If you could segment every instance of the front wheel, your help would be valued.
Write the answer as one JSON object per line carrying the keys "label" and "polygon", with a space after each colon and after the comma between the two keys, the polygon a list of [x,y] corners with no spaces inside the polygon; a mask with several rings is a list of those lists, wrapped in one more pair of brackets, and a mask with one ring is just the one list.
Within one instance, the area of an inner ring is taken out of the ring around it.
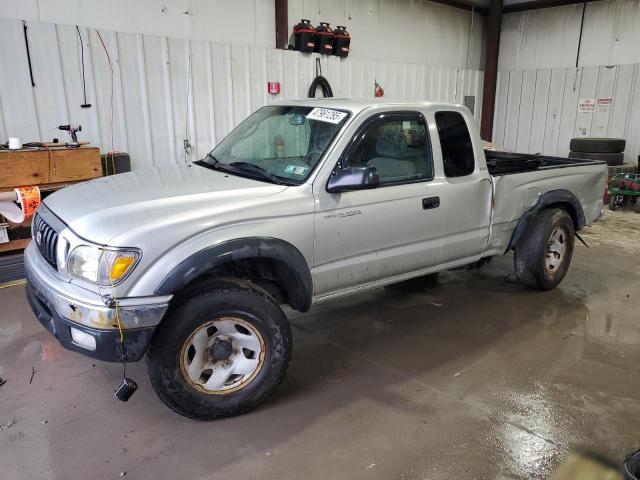
{"label": "front wheel", "polygon": [[516,244],[514,259],[516,273],[520,282],[532,288],[547,290],[552,289],[560,283],[568,271],[574,248],[575,235],[573,221],[569,215],[564,209],[550,208],[542,211],[536,215],[520,240]]}
{"label": "front wheel", "polygon": [[277,387],[284,377],[291,356],[292,340],[289,325],[283,312],[274,301],[259,290],[234,288],[200,291],[189,296],[170,311],[156,332],[147,353],[147,362],[150,381],[159,398],[172,409],[183,416],[200,420],[213,420],[245,413],[255,408]]}

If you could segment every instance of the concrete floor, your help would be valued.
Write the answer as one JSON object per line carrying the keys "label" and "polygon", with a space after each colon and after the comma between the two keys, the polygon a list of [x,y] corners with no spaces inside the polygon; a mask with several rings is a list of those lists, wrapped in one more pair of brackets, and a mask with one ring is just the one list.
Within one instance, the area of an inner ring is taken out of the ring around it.
{"label": "concrete floor", "polygon": [[1,479],[116,479],[124,472],[127,478],[237,479],[342,478],[401,479],[546,478],[569,450],[583,445],[617,460],[640,446],[639,323],[640,299],[640,215],[615,213],[584,233],[590,249],[577,244],[572,268],[559,289],[549,292],[529,291],[515,283],[509,255],[480,270],[442,273],[438,284],[412,293],[383,289],[316,307],[308,315],[290,314],[295,337],[295,353],[285,382],[267,404],[247,416],[210,423],[198,423],[177,416],[159,402],[146,381],[144,361],[130,366],[130,375],[142,386],[128,404],[119,403],[111,393],[121,374],[119,365],[95,363],[81,355],[64,350],[37,324],[26,303],[22,286],[0,290],[0,372],[8,381],[0,390],[0,475]]}

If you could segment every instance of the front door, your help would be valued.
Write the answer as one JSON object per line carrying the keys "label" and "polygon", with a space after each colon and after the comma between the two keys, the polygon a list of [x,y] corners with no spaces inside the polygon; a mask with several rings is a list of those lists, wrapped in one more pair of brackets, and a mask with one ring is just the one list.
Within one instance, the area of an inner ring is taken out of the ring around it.
{"label": "front door", "polygon": [[440,203],[445,186],[445,179],[435,179],[431,145],[425,117],[417,112],[393,112],[373,116],[360,127],[335,168],[375,166],[380,176],[380,186],[374,189],[334,193],[326,192],[326,182],[314,183],[314,195],[316,199],[314,262],[314,288],[317,298],[391,277],[398,277],[440,263],[445,219]]}

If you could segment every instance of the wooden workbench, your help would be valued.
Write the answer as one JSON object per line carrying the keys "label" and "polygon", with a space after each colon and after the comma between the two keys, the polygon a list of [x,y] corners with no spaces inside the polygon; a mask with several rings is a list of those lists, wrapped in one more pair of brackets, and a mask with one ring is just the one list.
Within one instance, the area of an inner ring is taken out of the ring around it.
{"label": "wooden workbench", "polygon": [[[52,148],[14,150],[0,150],[0,191],[9,191],[18,186],[37,185],[44,196],[54,191],[74,183],[102,176],[100,153],[98,147],[83,146],[79,148],[56,147]],[[20,225],[11,225],[9,229],[10,242],[6,243],[0,243],[0,252],[25,248],[30,239],[24,235],[25,227],[29,227],[30,220]]]}

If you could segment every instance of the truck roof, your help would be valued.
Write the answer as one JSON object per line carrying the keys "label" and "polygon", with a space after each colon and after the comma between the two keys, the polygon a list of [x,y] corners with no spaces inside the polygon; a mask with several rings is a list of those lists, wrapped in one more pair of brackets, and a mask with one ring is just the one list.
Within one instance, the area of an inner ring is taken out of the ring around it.
{"label": "truck roof", "polygon": [[409,108],[428,107],[432,107],[437,109],[444,108],[465,108],[457,104],[441,102],[417,101],[395,100],[375,98],[351,99],[330,97],[332,98],[322,98],[314,99],[314,98],[284,101],[277,102],[277,105],[298,105],[302,106],[330,108],[348,110],[355,114],[372,107],[405,107]]}

